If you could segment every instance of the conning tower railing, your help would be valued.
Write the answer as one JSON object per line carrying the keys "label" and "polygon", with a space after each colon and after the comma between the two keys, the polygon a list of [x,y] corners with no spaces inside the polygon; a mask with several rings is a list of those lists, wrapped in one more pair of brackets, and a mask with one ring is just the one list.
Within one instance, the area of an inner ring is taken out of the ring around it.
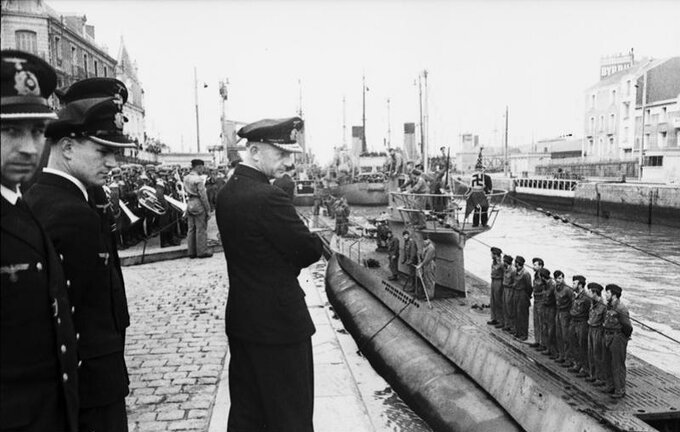
{"label": "conning tower railing", "polygon": [[[485,194],[489,206],[487,210],[487,222],[485,226],[482,222],[481,207],[469,200],[469,194],[421,194],[402,192],[390,192],[392,204],[399,213],[404,224],[413,229],[428,233],[445,233],[456,232],[468,235],[472,235],[489,230],[494,224],[499,211],[499,207],[504,201],[507,191],[503,190],[495,190],[491,193]],[[474,224],[475,212],[478,212],[479,224]],[[466,216],[466,209],[469,205],[470,213]]]}

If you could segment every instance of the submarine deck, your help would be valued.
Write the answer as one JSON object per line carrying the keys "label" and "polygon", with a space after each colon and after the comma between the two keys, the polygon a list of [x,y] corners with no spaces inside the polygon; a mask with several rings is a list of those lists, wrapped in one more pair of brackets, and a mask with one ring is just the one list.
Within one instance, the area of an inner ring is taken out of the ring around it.
{"label": "submarine deck", "polygon": [[[501,395],[501,404],[515,417],[526,402],[516,398],[532,399],[540,408],[535,414],[523,414],[531,416],[547,413],[554,406],[546,401],[544,395],[554,394],[576,411],[586,414],[605,429],[627,431],[677,430],[680,420],[680,379],[632,355],[627,355],[627,395],[617,401],[547,357],[505,331],[486,324],[488,317],[489,284],[466,271],[466,297],[438,287],[430,309],[426,301],[417,299],[404,291],[406,276],[402,274],[398,281],[388,281],[387,253],[376,250],[374,240],[362,237],[361,222],[352,225],[348,238],[340,238],[327,230],[319,233],[332,250],[346,256],[364,271],[357,272],[342,266],[353,278],[382,287],[379,297],[386,295],[399,299],[390,306],[412,327],[442,351],[452,351],[443,353],[494,397]],[[308,218],[315,227],[330,227],[333,222],[330,218]],[[442,336],[442,328],[460,329],[467,335],[464,339],[452,337],[453,333]],[[510,370],[519,371],[536,384],[523,389],[513,388],[524,384],[526,380],[516,377]],[[545,419],[517,419],[525,427],[535,423],[545,425]],[[381,267],[369,268],[356,262],[364,263],[370,259],[378,261]],[[501,359],[513,368],[497,368],[494,359]],[[494,356],[478,352],[480,346],[493,348]],[[428,323],[419,328],[411,321],[418,316]],[[408,304],[418,309],[418,313],[406,312]],[[446,350],[452,339],[455,343],[455,350]],[[533,329],[530,328],[529,342],[533,340]],[[563,423],[569,423],[569,418],[562,418]]]}

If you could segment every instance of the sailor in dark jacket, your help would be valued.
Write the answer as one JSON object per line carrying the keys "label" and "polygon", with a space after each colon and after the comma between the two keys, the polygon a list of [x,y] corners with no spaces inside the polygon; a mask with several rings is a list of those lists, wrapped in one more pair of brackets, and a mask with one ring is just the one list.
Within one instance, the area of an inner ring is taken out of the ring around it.
{"label": "sailor in dark jacket", "polygon": [[314,383],[311,336],[315,331],[298,279],[299,271],[320,259],[322,251],[321,239],[310,232],[298,216],[291,200],[283,190],[270,184],[268,180],[282,176],[292,153],[302,151],[295,139],[295,133],[303,126],[300,117],[280,120],[264,120],[245,126],[237,134],[248,140],[244,159],[217,197],[216,217],[228,266],[229,290],[226,312],[226,328],[230,349],[229,381],[231,400],[228,428],[234,431],[258,431],[303,432],[312,431]]}
{"label": "sailor in dark jacket", "polygon": [[130,325],[122,274],[109,223],[97,209],[96,200],[110,170],[116,166],[114,152],[123,147],[135,147],[122,132],[123,122],[122,107],[127,99],[127,90],[120,81],[110,78],[93,78],[74,83],[61,99],[65,105],[58,114],[59,119],[49,124],[45,132],[52,146],[48,164],[37,181],[26,194],[26,200],[45,227],[57,250],[64,258],[64,270],[67,278],[71,281],[69,295],[79,344],[78,353],[81,362],[78,370],[80,403],[79,426],[80,431],[127,431],[125,397],[128,393],[128,377],[123,354],[125,343],[125,329]]}
{"label": "sailor in dark jacket", "polygon": [[30,54],[13,50],[3,50],[0,55],[1,87],[1,190],[0,281],[0,430],[32,432],[57,431],[75,432],[77,428],[78,400],[76,342],[65,280],[60,260],[47,236],[32,212],[22,199],[19,186],[33,176],[45,144],[44,129],[47,121],[57,117],[47,105],[47,98],[55,90],[57,78],[55,71],[43,60]]}

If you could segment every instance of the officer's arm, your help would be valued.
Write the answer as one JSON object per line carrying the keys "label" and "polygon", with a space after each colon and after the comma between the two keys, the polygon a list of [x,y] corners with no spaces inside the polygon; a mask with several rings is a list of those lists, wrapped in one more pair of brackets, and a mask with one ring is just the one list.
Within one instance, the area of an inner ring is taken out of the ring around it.
{"label": "officer's arm", "polygon": [[274,247],[292,263],[299,268],[307,267],[320,259],[323,250],[321,239],[316,235],[311,233],[298,216],[290,198],[280,189],[274,188],[267,198],[268,207],[265,211],[264,220],[264,227],[266,235]]}

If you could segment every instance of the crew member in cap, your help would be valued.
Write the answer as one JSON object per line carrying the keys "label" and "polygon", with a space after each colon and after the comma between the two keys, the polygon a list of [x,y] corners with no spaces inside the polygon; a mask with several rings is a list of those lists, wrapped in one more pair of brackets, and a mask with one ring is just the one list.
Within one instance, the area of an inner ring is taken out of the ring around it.
{"label": "crew member in cap", "polygon": [[292,178],[295,172],[295,167],[292,163],[291,165],[287,167],[285,172],[280,178],[276,178],[273,183],[276,186],[280,188],[293,200],[295,195],[295,182]]}
{"label": "crew member in cap", "polygon": [[496,247],[491,247],[491,256],[492,260],[491,267],[490,307],[491,320],[486,323],[501,328],[504,322],[503,307],[503,277],[504,269],[501,256],[502,254],[502,250]]}
{"label": "crew member in cap", "polygon": [[597,283],[592,282],[587,285],[588,294],[592,301],[587,322],[588,326],[588,352],[589,376],[585,381],[592,382],[596,387],[604,386],[606,379],[604,371],[604,329],[602,326],[607,308],[602,298],[603,287]]}
{"label": "crew member in cap", "polygon": [[537,349],[539,352],[545,350],[546,348],[542,341],[542,324],[544,291],[546,284],[542,277],[540,276],[540,272],[544,267],[544,260],[535,256],[532,260],[532,264],[534,272],[532,287],[533,293],[533,316],[534,338],[534,342],[530,344],[530,347]]}
{"label": "crew member in cap", "polygon": [[515,330],[515,318],[516,312],[514,306],[514,286],[516,278],[516,270],[512,264],[514,259],[511,255],[504,255],[503,258],[503,300],[504,322],[505,325],[504,330],[514,334]]}
{"label": "crew member in cap", "polygon": [[516,277],[514,288],[514,298],[513,298],[515,310],[515,336],[520,340],[525,342],[528,338],[529,312],[530,302],[533,288],[530,274],[525,268],[525,259],[521,256],[515,257]]}
{"label": "crew member in cap", "polygon": [[2,293],[0,308],[0,429],[27,431],[76,431],[78,410],[76,341],[65,280],[59,258],[51,242],[31,210],[23,201],[19,187],[34,174],[45,143],[44,131],[47,120],[57,118],[47,104],[47,99],[56,87],[56,73],[45,61],[28,53],[12,50],[3,50],[0,54],[1,94],[0,124],[1,128],[1,215],[0,274]]}
{"label": "crew member in cap", "polygon": [[608,393],[612,393],[612,398],[621,398],[625,396],[626,392],[626,367],[625,362],[627,350],[627,344],[633,330],[628,310],[626,306],[620,300],[622,292],[622,288],[615,284],[608,284],[605,288],[605,298],[607,302],[607,307],[603,324],[604,332],[604,369],[608,387],[603,390]]}
{"label": "crew member in cap", "polygon": [[188,254],[190,258],[207,258],[212,256],[212,252],[208,251],[207,240],[207,225],[210,215],[210,204],[208,200],[205,184],[202,176],[205,171],[205,166],[204,161],[194,158],[191,162],[191,172],[185,177],[183,182],[185,192],[188,198],[187,203],[187,211],[188,227],[187,240]]}
{"label": "crew member in cap", "polygon": [[570,340],[571,357],[573,361],[573,366],[567,370],[573,373],[577,373],[577,377],[582,378],[587,377],[589,369],[587,349],[588,349],[588,321],[591,304],[592,301],[586,292],[586,280],[584,276],[576,275],[572,277],[575,294],[570,311],[570,326],[568,336]]}
{"label": "crew member in cap", "polygon": [[480,150],[480,152],[471,181],[469,195],[466,202],[465,219],[474,211],[472,227],[479,227],[480,218],[480,214],[482,226],[486,227],[488,222],[488,213],[489,203],[486,194],[491,193],[493,189],[491,177],[485,173],[485,168],[482,162],[482,155]]}
{"label": "crew member in cap", "polygon": [[116,247],[108,221],[97,208],[95,200],[106,181],[108,173],[116,166],[115,153],[124,147],[135,147],[123,133],[124,116],[121,109],[127,98],[127,90],[121,81],[110,78],[91,78],[73,84],[61,99],[65,106],[58,113],[58,119],[47,126],[46,133],[51,149],[48,165],[26,195],[26,200],[45,227],[57,250],[62,256],[71,305],[69,312],[73,314],[78,344],[79,366],[78,370],[80,402],[79,431],[127,431],[125,399],[129,382],[124,358],[125,330],[130,325],[123,278]]}
{"label": "crew member in cap", "polygon": [[322,246],[320,238],[310,232],[298,216],[292,202],[283,190],[270,184],[269,180],[283,175],[293,153],[302,151],[295,138],[296,133],[304,125],[299,117],[279,120],[263,120],[245,126],[238,131],[239,136],[247,140],[243,161],[236,168],[233,175],[218,195],[216,217],[227,263],[230,286],[226,310],[226,328],[230,349],[229,381],[231,400],[228,427],[230,431],[258,431],[301,432],[312,431],[314,383],[311,337],[315,330],[297,277],[301,270],[321,258]]}

